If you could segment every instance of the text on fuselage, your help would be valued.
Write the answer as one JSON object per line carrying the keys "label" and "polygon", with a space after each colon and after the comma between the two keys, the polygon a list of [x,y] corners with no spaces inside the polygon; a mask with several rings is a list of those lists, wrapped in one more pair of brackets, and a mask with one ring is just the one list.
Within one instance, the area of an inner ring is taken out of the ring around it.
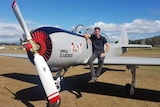
{"label": "text on fuselage", "polygon": [[60,57],[62,58],[63,57],[68,58],[73,56],[73,54],[71,54],[65,49],[61,49],[60,52]]}

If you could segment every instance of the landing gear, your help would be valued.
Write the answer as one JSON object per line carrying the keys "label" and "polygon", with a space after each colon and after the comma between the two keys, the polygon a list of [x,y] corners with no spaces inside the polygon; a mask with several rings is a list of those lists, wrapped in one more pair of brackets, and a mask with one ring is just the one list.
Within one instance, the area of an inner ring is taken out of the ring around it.
{"label": "landing gear", "polygon": [[125,85],[125,92],[128,96],[130,94],[131,84],[129,84],[129,83]]}
{"label": "landing gear", "polygon": [[59,78],[54,78],[56,87],[57,87],[57,89],[60,93],[61,87],[61,82],[63,79],[63,77],[57,77]]}
{"label": "landing gear", "polygon": [[58,101],[54,103],[49,103],[49,101],[47,107],[60,107],[61,101],[61,99],[58,100]]}
{"label": "landing gear", "polygon": [[135,92],[134,88],[135,88],[136,74],[136,68],[138,68],[138,66],[136,65],[127,65],[127,69],[130,69],[131,71],[132,76],[132,80],[131,84],[126,84],[125,89],[126,93],[130,95],[133,95]]}
{"label": "landing gear", "polygon": [[[57,88],[57,89],[60,93],[61,87],[61,83],[64,77],[64,75],[67,71],[69,67],[65,67],[67,68],[64,68],[56,70],[57,72],[56,76],[54,77],[53,78],[55,82],[55,84]],[[60,99],[54,103],[51,103],[48,101],[47,107],[60,107],[61,101],[61,99]],[[54,69],[53,71],[55,71]]]}
{"label": "landing gear", "polygon": [[65,67],[67,68],[64,68],[57,70],[57,73],[55,77],[54,78],[55,84],[59,92],[60,92],[61,88],[61,83],[64,78],[64,75],[67,71],[69,67]]}

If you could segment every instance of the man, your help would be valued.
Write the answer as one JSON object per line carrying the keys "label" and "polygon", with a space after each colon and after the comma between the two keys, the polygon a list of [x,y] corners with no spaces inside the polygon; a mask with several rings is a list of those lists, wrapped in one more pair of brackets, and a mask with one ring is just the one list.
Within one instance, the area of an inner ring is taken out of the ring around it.
{"label": "man", "polygon": [[[110,48],[110,45],[105,38],[106,37],[101,36],[100,31],[101,29],[99,27],[95,27],[94,29],[94,33],[90,35],[86,34],[84,34],[84,36],[87,40],[92,46],[93,52],[90,58],[89,59],[88,63],[89,63],[90,68],[92,77],[90,81],[91,82],[93,82],[94,83],[99,75],[100,75],[101,72],[104,59]],[[93,65],[93,61],[97,58],[98,58],[98,67],[96,71],[95,70]],[[106,45],[106,49],[104,51],[104,45]]]}

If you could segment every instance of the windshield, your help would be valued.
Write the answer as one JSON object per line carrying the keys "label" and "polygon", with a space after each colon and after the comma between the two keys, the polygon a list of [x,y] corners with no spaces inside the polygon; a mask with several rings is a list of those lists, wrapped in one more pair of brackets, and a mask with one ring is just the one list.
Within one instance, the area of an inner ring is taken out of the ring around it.
{"label": "windshield", "polygon": [[[72,32],[79,34],[93,34],[94,32],[93,28],[89,28],[88,26],[88,28],[81,24],[80,24],[76,26],[72,29]],[[101,33],[102,36],[106,38],[106,39],[110,44],[110,41],[108,35],[105,33]]]}

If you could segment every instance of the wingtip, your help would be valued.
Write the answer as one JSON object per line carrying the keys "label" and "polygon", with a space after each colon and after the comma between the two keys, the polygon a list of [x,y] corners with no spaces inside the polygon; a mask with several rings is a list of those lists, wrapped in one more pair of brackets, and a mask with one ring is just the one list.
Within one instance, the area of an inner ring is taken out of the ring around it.
{"label": "wingtip", "polygon": [[16,0],[14,0],[12,4],[12,8],[14,8],[17,4]]}
{"label": "wingtip", "polygon": [[57,92],[49,96],[48,97],[50,103],[54,103],[58,101],[60,98],[59,93]]}

